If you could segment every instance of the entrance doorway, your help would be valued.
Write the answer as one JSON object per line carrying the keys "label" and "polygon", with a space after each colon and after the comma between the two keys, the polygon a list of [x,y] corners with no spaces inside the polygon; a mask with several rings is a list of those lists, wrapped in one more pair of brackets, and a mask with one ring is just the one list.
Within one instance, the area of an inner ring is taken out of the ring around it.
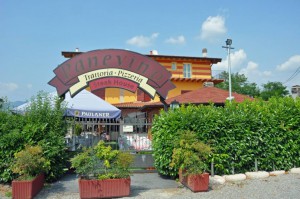
{"label": "entrance doorway", "polygon": [[152,123],[146,116],[146,113],[138,112],[133,113],[129,113],[126,117],[117,119],[104,119],[82,118],[65,118],[68,125],[68,130],[67,134],[65,138],[67,146],[70,151],[75,151],[80,150],[84,147],[91,147],[97,144],[102,139],[106,144],[111,146],[114,149],[122,150],[126,150],[135,153],[142,151],[152,151],[151,129]]}

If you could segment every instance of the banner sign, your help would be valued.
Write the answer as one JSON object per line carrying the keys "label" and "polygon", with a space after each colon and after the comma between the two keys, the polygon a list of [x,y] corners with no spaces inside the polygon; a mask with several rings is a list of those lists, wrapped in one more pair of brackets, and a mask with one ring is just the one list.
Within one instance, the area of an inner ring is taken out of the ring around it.
{"label": "banner sign", "polygon": [[120,114],[120,112],[112,111],[97,111],[83,110],[71,109],[67,109],[65,113],[65,116],[75,117],[86,118],[105,118],[110,119],[118,117],[118,114]]}
{"label": "banner sign", "polygon": [[171,77],[171,73],[163,66],[154,60],[146,56],[131,51],[114,49],[108,49],[104,50],[96,50],[80,54],[68,60],[60,65],[54,70],[56,76],[48,83],[56,88],[59,96],[60,96],[69,91],[72,97],[88,86],[90,86],[92,90],[103,88],[116,87],[126,89],[134,93],[138,87],[142,90],[150,95],[153,100],[156,94],[157,94],[164,99],[166,99],[169,90],[175,88],[174,84],[170,81]]}
{"label": "banner sign", "polygon": [[108,87],[112,88],[116,87],[125,89],[134,93],[137,90],[138,84],[131,81],[120,78],[104,78],[102,79],[97,79],[93,81],[90,82],[89,85],[92,91],[103,88],[108,88]]}
{"label": "banner sign", "polygon": [[133,132],[133,126],[131,125],[123,125],[123,132]]}

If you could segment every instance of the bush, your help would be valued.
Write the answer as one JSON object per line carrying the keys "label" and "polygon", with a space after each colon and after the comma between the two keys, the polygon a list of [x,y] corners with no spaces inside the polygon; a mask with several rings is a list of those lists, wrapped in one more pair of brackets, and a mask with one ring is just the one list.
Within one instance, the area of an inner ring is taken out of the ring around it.
{"label": "bush", "polygon": [[[178,168],[170,166],[171,161],[174,147],[178,145],[180,137],[185,131],[192,131],[196,133],[198,139],[206,143],[210,143],[210,134],[212,129],[218,129],[218,123],[216,117],[218,108],[213,107],[213,105],[206,106],[202,105],[198,106],[192,105],[187,106],[181,106],[181,107],[167,112],[161,111],[159,116],[155,117],[152,127],[153,141],[152,143],[154,151],[155,166],[160,174],[174,177],[178,175]],[[206,119],[210,117],[210,121]]]}
{"label": "bush", "polygon": [[175,147],[173,150],[172,159],[170,166],[175,168],[179,168],[185,170],[187,175],[188,174],[201,174],[208,170],[208,163],[207,161],[211,152],[212,152],[210,147],[202,142],[198,140],[195,133],[190,131],[185,131],[181,133],[180,134],[180,138],[179,142]]}
{"label": "bush", "polygon": [[287,170],[295,166],[300,166],[300,99],[295,99],[288,97],[283,98],[271,98],[267,103],[261,100],[247,101],[240,103],[231,102],[222,107],[216,107],[212,105],[206,106],[202,105],[196,106],[192,105],[186,106],[181,106],[180,108],[166,112],[161,112],[160,116],[155,117],[152,128],[155,165],[159,173],[171,176],[177,176],[177,169],[170,167],[174,146],[179,143],[180,132],[185,131],[194,131],[198,139],[210,145],[214,150],[211,159],[214,162],[216,174],[230,174],[234,168],[235,173],[250,171],[254,171],[255,167],[255,159],[258,159],[258,169],[263,170],[270,171],[274,169],[282,169]]}
{"label": "bush", "polygon": [[65,142],[63,137],[53,132],[49,132],[45,138],[38,143],[43,147],[45,158],[46,158],[50,160],[50,167],[49,171],[45,173],[46,175],[46,181],[48,182],[52,182],[58,180],[65,172],[65,168],[67,168],[67,162],[69,161],[68,154]]}
{"label": "bush", "polygon": [[122,178],[126,178],[130,176],[130,172],[129,168],[133,160],[133,156],[128,153],[116,150],[112,150],[111,146],[105,146],[104,141],[100,141],[95,147],[86,149],[86,147],[82,152],[78,154],[73,158],[71,159],[72,167],[76,169],[76,173],[78,173],[82,177],[88,179],[92,178],[103,179]]}
{"label": "bush", "polygon": [[12,165],[12,170],[13,172],[18,174],[20,180],[28,180],[32,179],[41,173],[49,170],[50,162],[43,157],[43,151],[41,147],[39,146],[31,146],[27,145],[24,150],[21,151],[15,154],[15,157],[14,162]]}
{"label": "bush", "polygon": [[15,154],[24,149],[25,145],[40,145],[44,152],[45,158],[50,161],[50,169],[46,174],[46,180],[49,182],[57,179],[62,176],[63,173],[68,161],[66,147],[64,143],[64,138],[66,131],[66,124],[63,118],[63,115],[65,111],[65,106],[59,98],[54,98],[50,95],[44,92],[39,92],[36,97],[33,97],[24,115],[13,114],[7,111],[0,111],[0,182],[10,182],[15,176],[10,168]]}
{"label": "bush", "polygon": [[25,140],[23,135],[22,135],[18,129],[14,129],[7,133],[3,134],[0,138],[0,182],[4,182],[6,183],[12,181],[15,177],[10,167],[13,161],[15,153],[21,151],[24,147]]}

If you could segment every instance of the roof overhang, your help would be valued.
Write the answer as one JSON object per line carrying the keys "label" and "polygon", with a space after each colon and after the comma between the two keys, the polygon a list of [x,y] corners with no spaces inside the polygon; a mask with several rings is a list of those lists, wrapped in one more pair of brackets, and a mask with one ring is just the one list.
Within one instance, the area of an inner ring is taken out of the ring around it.
{"label": "roof overhang", "polygon": [[181,78],[173,77],[172,76],[171,81],[187,82],[213,82],[214,84],[218,84],[224,81],[224,79],[217,79],[201,78]]}
{"label": "roof overhang", "polygon": [[170,58],[174,60],[178,59],[182,60],[186,59],[184,60],[202,61],[208,61],[213,64],[215,64],[222,61],[222,59],[220,58],[201,57],[187,56],[182,56],[166,55],[147,55],[145,56],[151,57],[155,59],[160,58],[167,59],[165,58]]}
{"label": "roof overhang", "polygon": [[84,52],[73,52],[67,51],[63,51],[61,52],[62,56],[64,56],[66,58],[71,58]]}

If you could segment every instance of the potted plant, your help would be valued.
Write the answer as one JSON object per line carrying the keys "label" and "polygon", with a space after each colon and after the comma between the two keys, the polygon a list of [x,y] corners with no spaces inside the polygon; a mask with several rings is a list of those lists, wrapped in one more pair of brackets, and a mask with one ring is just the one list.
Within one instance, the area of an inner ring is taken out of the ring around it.
{"label": "potted plant", "polygon": [[211,153],[211,148],[206,144],[198,140],[195,133],[190,131],[187,131],[183,133],[182,132],[178,143],[173,150],[172,159],[170,166],[174,168],[179,168],[179,181],[193,191],[193,192],[206,191],[208,190],[209,180],[209,174],[205,172],[208,168],[206,161]]}
{"label": "potted plant", "polygon": [[79,181],[79,190],[81,198],[103,198],[120,197],[129,196],[130,192],[130,183],[131,185],[130,172],[129,167],[133,161],[133,157],[131,154],[116,150],[112,150],[111,146],[106,146],[104,141],[100,141],[97,145],[92,148],[84,148],[82,152],[78,154],[73,158],[71,160],[72,167],[75,168],[75,172],[80,175]]}
{"label": "potted plant", "polygon": [[14,179],[12,182],[12,196],[14,199],[33,198],[43,187],[45,179],[44,172],[48,171],[50,167],[50,162],[43,157],[43,151],[41,146],[31,146],[27,145],[23,150],[15,154],[15,158],[12,167],[12,171],[17,174],[18,174],[18,178]]}

